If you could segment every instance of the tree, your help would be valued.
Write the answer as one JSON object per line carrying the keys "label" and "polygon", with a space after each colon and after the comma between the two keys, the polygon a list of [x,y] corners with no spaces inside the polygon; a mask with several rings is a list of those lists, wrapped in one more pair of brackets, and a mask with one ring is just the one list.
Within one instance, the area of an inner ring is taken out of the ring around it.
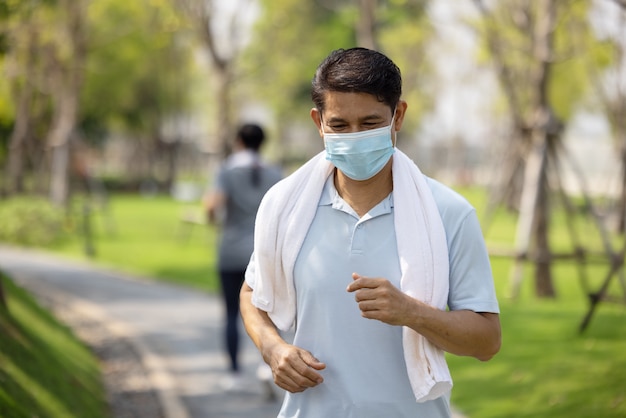
{"label": "tree", "polygon": [[592,35],[588,20],[589,2],[542,0],[534,2],[515,0],[501,2],[489,9],[482,0],[473,0],[482,17],[482,36],[490,57],[493,62],[507,102],[512,131],[508,148],[511,152],[496,202],[508,202],[508,206],[519,206],[520,215],[517,228],[516,249],[517,264],[513,274],[513,295],[517,294],[522,275],[521,261],[528,259],[533,261],[535,268],[535,291],[539,297],[554,297],[556,292],[552,282],[551,266],[554,255],[549,240],[550,215],[553,204],[550,199],[550,176],[559,176],[563,130],[576,107],[591,85],[589,74],[586,70],[594,48],[602,48]]}
{"label": "tree", "polygon": [[34,97],[33,84],[32,82],[35,78],[34,70],[37,59],[38,35],[37,31],[31,24],[25,29],[28,32],[25,58],[25,71],[24,78],[20,87],[16,87],[16,91],[15,96],[17,96],[16,116],[14,122],[14,126],[9,139],[9,155],[6,173],[6,182],[5,186],[9,193],[21,192],[24,191],[24,150],[29,133],[32,116],[30,111]]}
{"label": "tree", "polygon": [[[178,0],[177,4],[182,9],[210,59],[213,79],[215,86],[216,113],[214,123],[217,129],[217,139],[222,155],[227,155],[230,151],[231,136],[234,131],[233,126],[233,84],[235,76],[237,60],[245,42],[245,32],[249,24],[249,17],[248,13],[252,8],[252,2],[248,0],[240,0],[231,6],[230,17],[225,10],[218,11],[218,2],[211,0]],[[220,23],[224,24],[222,32],[219,31]]]}
{"label": "tree", "polygon": [[84,77],[84,70],[87,51],[86,36],[86,8],[89,0],[59,0],[59,6],[57,10],[60,16],[57,34],[58,40],[50,45],[50,60],[49,83],[52,93],[53,110],[51,124],[45,141],[51,153],[50,186],[50,197],[52,202],[59,205],[64,205],[69,195],[69,174],[70,140],[76,128],[78,119],[80,94]]}
{"label": "tree", "polygon": [[16,103],[11,107],[13,123],[5,169],[6,177],[4,187],[8,193],[26,192],[25,181],[27,177],[44,179],[50,182],[34,181],[39,191],[48,193],[55,202],[63,203],[68,193],[68,166],[72,149],[78,141],[93,144],[100,142],[113,133],[123,133],[131,139],[127,142],[142,148],[132,166],[155,176],[165,177],[165,183],[172,183],[176,173],[176,152],[182,136],[176,132],[165,132],[164,121],[180,118],[190,107],[189,91],[193,91],[192,58],[193,48],[184,29],[184,22],[173,10],[169,0],[100,0],[96,2],[63,0],[30,0],[25,2],[3,2],[9,9],[0,9],[0,17],[6,23],[0,31],[0,39],[6,40],[6,55],[0,63],[6,76],[3,80],[12,91],[12,100],[0,95],[0,112],[5,103]]}
{"label": "tree", "polygon": [[617,231],[623,235],[626,231],[626,1],[616,1],[603,4],[607,9],[604,14],[615,18],[614,30],[606,29],[608,33],[603,34],[610,42],[615,52],[615,61],[613,65],[597,76],[598,91],[600,101],[611,127],[615,146],[619,157],[621,169],[620,182],[620,195],[618,205],[618,212]]}
{"label": "tree", "polygon": [[377,23],[376,19],[378,3],[378,0],[358,0],[358,9],[359,11],[356,26],[356,44],[359,46],[375,50],[379,49],[379,43],[377,37]]}
{"label": "tree", "polygon": [[[11,96],[0,99],[6,104],[4,108],[10,110],[8,117],[13,119],[13,127],[9,136],[4,188],[5,193],[23,192],[25,173],[28,159],[32,163],[36,158],[34,154],[43,154],[37,137],[40,120],[46,119],[49,106],[41,90],[47,90],[43,71],[47,66],[49,55],[44,54],[45,40],[50,38],[48,25],[54,14],[51,2],[43,1],[27,1],[29,2],[2,3],[2,12],[0,16],[3,24],[0,33],[3,43],[3,64],[5,76],[3,80]],[[14,108],[9,103],[17,103]]]}
{"label": "tree", "polygon": [[183,120],[191,106],[191,94],[196,82],[193,63],[194,44],[188,33],[185,20],[171,4],[169,0],[144,1],[100,0],[90,8],[89,19],[91,23],[89,38],[90,52],[88,57],[84,88],[81,97],[81,110],[80,127],[83,140],[96,146],[108,136],[128,136],[126,158],[126,175],[134,180],[147,178],[156,179],[168,189],[174,182],[178,171],[177,150],[184,139],[179,126],[170,122]]}

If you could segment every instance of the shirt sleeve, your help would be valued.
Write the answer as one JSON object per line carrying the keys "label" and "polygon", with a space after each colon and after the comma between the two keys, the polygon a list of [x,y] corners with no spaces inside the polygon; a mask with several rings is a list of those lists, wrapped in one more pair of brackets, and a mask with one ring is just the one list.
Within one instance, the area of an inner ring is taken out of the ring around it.
{"label": "shirt sleeve", "polygon": [[252,253],[250,260],[246,269],[245,276],[245,281],[248,286],[254,290],[256,281],[255,270],[256,266],[254,260],[254,253]]}
{"label": "shirt sleeve", "polygon": [[450,266],[450,288],[448,302],[449,310],[471,310],[477,312],[499,313],[499,309],[490,262],[480,225],[475,210],[471,209],[458,225],[458,227],[448,239]]}

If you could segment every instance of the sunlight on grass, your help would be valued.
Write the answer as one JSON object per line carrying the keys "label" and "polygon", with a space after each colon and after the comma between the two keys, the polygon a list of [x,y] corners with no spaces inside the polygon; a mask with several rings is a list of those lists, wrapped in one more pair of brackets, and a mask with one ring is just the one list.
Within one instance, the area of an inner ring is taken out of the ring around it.
{"label": "sunlight on grass", "polygon": [[[193,287],[205,291],[214,292],[218,290],[215,251],[217,232],[215,228],[202,225],[185,224],[181,220],[182,213],[191,207],[165,197],[144,198],[137,196],[121,195],[112,197],[108,210],[96,212],[92,221],[95,238],[95,255],[91,261],[109,267],[140,275]],[[82,242],[77,239],[58,246],[54,249],[67,255],[84,259]],[[193,210],[200,210],[200,204],[192,205]]]}
{"label": "sunlight on grass", "polygon": [[72,416],[71,412],[45,387],[41,384],[35,376],[30,376],[22,371],[22,369],[6,358],[0,356],[3,366],[4,372],[11,376],[13,380],[13,385],[20,387],[29,392],[35,402],[40,405],[47,415],[54,417]]}
{"label": "sunlight on grass", "polygon": [[[492,263],[502,314],[503,344],[500,352],[486,364],[473,359],[447,356],[455,383],[452,400],[459,409],[470,417],[622,417],[626,416],[626,386],[623,382],[626,375],[626,310],[624,306],[607,303],[601,304],[586,332],[579,335],[578,328],[587,308],[587,300],[576,276],[574,266],[564,262],[555,267],[555,285],[558,296],[556,300],[538,300],[533,295],[532,270],[530,266],[526,267],[524,282],[518,300],[507,299],[511,259],[495,258]],[[603,274],[603,266],[594,266],[588,269],[591,277]]]}
{"label": "sunlight on grass", "polygon": [[29,294],[0,273],[8,304],[8,309],[0,308],[0,417],[64,417],[81,416],[99,418],[107,415],[105,395],[100,376],[99,366],[94,354],[75,338],[73,334],[36,303]]}

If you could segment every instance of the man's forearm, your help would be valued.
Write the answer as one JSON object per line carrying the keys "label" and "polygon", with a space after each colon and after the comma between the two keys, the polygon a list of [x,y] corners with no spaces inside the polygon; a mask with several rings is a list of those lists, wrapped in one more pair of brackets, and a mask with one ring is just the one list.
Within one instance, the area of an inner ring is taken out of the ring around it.
{"label": "man's forearm", "polygon": [[442,311],[421,303],[415,315],[411,317],[407,325],[421,334],[434,344],[445,351],[457,355],[474,357],[482,361],[490,360],[499,350],[501,342],[499,315],[491,313],[477,313],[469,310],[449,311]]}
{"label": "man's forearm", "polygon": [[280,335],[276,327],[271,320],[266,312],[262,311],[252,304],[252,290],[245,282],[240,293],[240,310],[244,325],[247,332],[251,339],[258,349],[266,362],[268,361],[267,354],[267,348],[272,345],[285,342]]}
{"label": "man's forearm", "polygon": [[453,354],[465,356],[471,356],[481,360],[488,360],[496,354],[500,346],[500,324],[498,314],[486,313],[478,313],[467,310],[451,311],[444,311],[431,306],[420,301],[403,292],[384,278],[370,278],[354,273],[352,282],[347,286],[347,291],[354,293],[355,298],[363,317],[384,322],[391,325],[406,326],[416,331],[438,347]]}

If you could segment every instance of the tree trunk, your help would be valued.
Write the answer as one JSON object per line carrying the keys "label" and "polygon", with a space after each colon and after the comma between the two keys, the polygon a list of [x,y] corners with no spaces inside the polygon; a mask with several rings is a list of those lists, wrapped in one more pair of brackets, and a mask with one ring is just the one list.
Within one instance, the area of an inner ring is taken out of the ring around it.
{"label": "tree trunk", "polygon": [[618,216],[617,229],[618,233],[623,235],[626,231],[626,150],[623,150],[620,156],[621,164],[621,184],[620,197],[618,207]]}
{"label": "tree trunk", "polygon": [[233,15],[228,30],[228,35],[231,40],[231,49],[227,56],[220,55],[216,43],[218,39],[214,33],[214,22],[213,5],[212,1],[196,0],[187,0],[180,3],[180,5],[194,22],[199,36],[206,50],[210,57],[215,76],[217,104],[217,113],[215,117],[217,141],[222,155],[226,156],[230,153],[232,128],[232,96],[233,64],[239,52],[238,47],[233,40],[238,39],[240,28],[237,24],[237,14]]}
{"label": "tree trunk", "polygon": [[29,127],[31,121],[30,112],[32,92],[29,81],[26,81],[20,93],[19,98],[14,126],[9,140],[8,155],[8,159],[6,171],[6,191],[10,194],[24,192],[24,149]]}
{"label": "tree trunk", "polygon": [[359,18],[356,29],[357,45],[369,49],[378,50],[378,45],[376,39],[376,11],[378,0],[359,0]]}
{"label": "tree trunk", "polygon": [[164,186],[166,190],[172,190],[176,182],[178,170],[178,156],[181,142],[179,138],[174,138],[174,140],[167,142],[161,138],[159,141],[159,146],[162,156],[161,162],[164,166],[165,173],[164,178]]}
{"label": "tree trunk", "polygon": [[49,146],[51,155],[50,178],[50,198],[53,203],[60,206],[65,204],[69,194],[69,164],[70,138],[73,132],[77,118],[77,93],[63,87],[63,91],[56,93],[62,96],[56,105],[55,114],[49,134],[46,142]]}
{"label": "tree trunk", "polygon": [[69,195],[69,163],[70,139],[74,131],[78,118],[78,105],[83,76],[83,68],[86,54],[85,19],[86,0],[64,0],[64,5],[67,12],[67,20],[65,29],[67,33],[67,39],[71,46],[72,55],[67,61],[54,57],[56,71],[52,74],[55,90],[52,94],[56,96],[52,125],[47,137],[47,143],[51,153],[50,186],[50,200],[57,205],[64,205]]}
{"label": "tree trunk", "polygon": [[524,178],[520,204],[519,218],[517,224],[515,245],[517,257],[516,263],[512,273],[512,284],[511,297],[517,297],[523,276],[521,263],[530,255],[530,247],[533,236],[537,230],[536,226],[539,214],[538,207],[539,206],[541,181],[545,167],[546,145],[540,136],[532,138],[532,146],[529,152],[524,170]]}
{"label": "tree trunk", "polygon": [[[543,168],[541,172],[542,179],[539,184],[538,195],[536,210],[535,237],[536,252],[535,269],[535,292],[538,297],[549,298],[553,298],[557,296],[553,284],[551,270],[551,253],[549,241],[550,209],[550,204],[547,183],[548,185],[547,172],[548,154],[543,156]],[[550,152],[548,147],[547,152]]]}
{"label": "tree trunk", "polygon": [[[622,234],[626,233],[626,85],[622,83],[617,85],[617,95],[614,106],[609,106],[614,109],[614,131],[616,141],[620,150],[621,174],[621,189],[619,209],[618,228],[618,232]],[[626,71],[626,45],[619,43],[618,48],[617,55],[621,65],[618,67],[622,74]],[[621,15],[620,23],[626,30],[626,8]],[[622,40],[624,43],[626,40]]]}
{"label": "tree trunk", "polygon": [[216,113],[217,138],[220,145],[220,151],[224,157],[231,153],[232,118],[232,99],[231,95],[232,77],[230,66],[216,67],[217,114]]}
{"label": "tree trunk", "polygon": [[533,53],[538,65],[533,81],[535,106],[532,127],[533,143],[541,143],[541,163],[538,174],[536,189],[537,196],[534,210],[536,211],[534,229],[536,250],[535,269],[535,283],[536,295],[540,297],[556,297],[555,291],[552,283],[551,266],[551,256],[549,242],[549,215],[551,210],[547,196],[549,188],[547,170],[548,154],[555,149],[550,144],[550,140],[558,140],[560,132],[551,132],[556,124],[549,102],[548,91],[553,51],[553,38],[556,15],[554,0],[541,0],[534,33],[534,49]]}
{"label": "tree trunk", "polygon": [[5,294],[4,285],[4,278],[2,274],[0,274],[0,309],[5,310],[3,311],[8,312],[8,306],[7,299]]}
{"label": "tree trunk", "polygon": [[17,109],[14,126],[9,140],[8,155],[8,161],[6,169],[6,181],[5,185],[7,193],[19,193],[24,191],[24,173],[25,145],[29,132],[29,128],[32,122],[32,101],[34,92],[32,85],[34,78],[34,72],[38,54],[38,32],[33,28],[29,26],[27,30],[29,35],[23,78],[24,80],[22,87],[17,95]]}

